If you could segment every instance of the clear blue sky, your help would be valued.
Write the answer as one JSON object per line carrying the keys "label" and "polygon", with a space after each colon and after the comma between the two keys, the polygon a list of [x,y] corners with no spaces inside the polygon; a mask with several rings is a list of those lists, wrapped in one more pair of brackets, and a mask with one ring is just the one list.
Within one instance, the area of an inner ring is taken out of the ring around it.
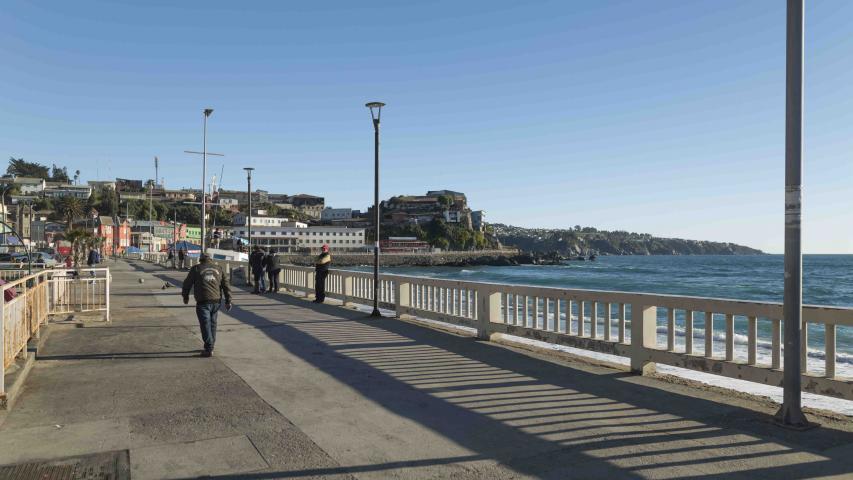
{"label": "clear blue sky", "polygon": [[[733,241],[780,253],[783,243],[784,88],[785,2],[781,0],[516,1],[324,2],[55,1],[38,3],[12,0],[0,9],[0,154],[82,170],[82,178],[153,178],[153,156],[159,156],[168,187],[199,186],[201,161],[181,151],[201,148],[201,109],[210,105],[209,150],[225,153],[225,187],[245,188],[244,166],[256,166],[256,187],[283,193],[310,193],[325,196],[329,205],[365,209],[372,201],[372,129],[365,101],[384,100],[382,197],[445,188],[466,192],[472,207],[487,210],[488,220],[525,226],[566,227],[577,224],[697,239]],[[853,188],[853,1],[810,0],[807,9],[804,246],[807,252],[853,253]],[[210,161],[210,174],[218,173],[223,160]]]}

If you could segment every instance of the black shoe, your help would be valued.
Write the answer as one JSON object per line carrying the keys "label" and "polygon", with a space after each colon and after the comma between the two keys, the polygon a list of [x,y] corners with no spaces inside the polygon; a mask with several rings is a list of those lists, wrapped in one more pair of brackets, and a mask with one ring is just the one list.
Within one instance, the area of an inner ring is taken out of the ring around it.
{"label": "black shoe", "polygon": [[204,349],[206,350],[203,350],[200,356],[206,358],[208,358],[212,356],[212,350]]}

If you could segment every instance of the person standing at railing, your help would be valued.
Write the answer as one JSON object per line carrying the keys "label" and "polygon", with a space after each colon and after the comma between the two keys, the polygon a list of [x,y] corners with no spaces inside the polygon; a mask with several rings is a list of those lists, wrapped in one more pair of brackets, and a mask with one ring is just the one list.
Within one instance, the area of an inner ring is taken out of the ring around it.
{"label": "person standing at railing", "polygon": [[187,252],[183,246],[178,249],[178,258],[179,268],[180,270],[184,270],[185,268]]}
{"label": "person standing at railing", "polygon": [[324,244],[322,247],[322,251],[315,261],[315,298],[314,303],[323,303],[325,299],[325,286],[326,278],[329,272],[329,268],[331,264],[331,256],[329,252],[329,246]]}
{"label": "person standing at railing", "polygon": [[[12,300],[17,297],[17,292],[16,288],[13,287],[3,290],[4,296],[4,302],[8,302]],[[8,282],[0,278],[0,288],[8,283]]]}
{"label": "person standing at railing", "polygon": [[264,278],[265,260],[265,255],[259,246],[255,245],[249,259],[249,263],[251,268],[254,284],[253,294],[263,294],[266,288]]}
{"label": "person standing at railing", "polygon": [[268,293],[279,292],[279,285],[278,278],[281,270],[280,259],[275,248],[271,248],[264,259],[264,264],[268,276],[269,284]]}
{"label": "person standing at railing", "polygon": [[188,304],[190,291],[192,290],[196,304],[196,312],[199,323],[204,344],[204,349],[201,356],[206,357],[212,356],[216,338],[217,316],[224,296],[226,311],[230,311],[232,304],[232,299],[229,281],[221,267],[210,260],[209,255],[202,253],[199,258],[199,264],[192,267],[183,283],[182,294],[184,304]]}
{"label": "person standing at railing", "polygon": [[[91,268],[100,263],[101,259],[100,253],[95,249],[90,249],[87,259],[87,265]],[[95,270],[90,270],[91,277],[95,276]]]}

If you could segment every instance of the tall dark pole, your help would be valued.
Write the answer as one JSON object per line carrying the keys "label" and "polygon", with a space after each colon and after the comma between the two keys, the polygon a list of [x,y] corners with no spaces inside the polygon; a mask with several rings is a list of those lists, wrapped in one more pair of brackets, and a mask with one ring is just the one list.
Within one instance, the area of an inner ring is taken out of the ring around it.
{"label": "tall dark pole", "polygon": [[374,191],[374,222],[375,236],[374,240],[373,303],[373,310],[370,317],[382,317],[378,308],[379,293],[380,289],[379,275],[380,233],[380,221],[381,217],[380,213],[379,196],[379,156],[381,108],[386,104],[379,102],[372,102],[365,104],[370,110],[374,128],[374,157],[375,162]]}
{"label": "tall dark pole", "polygon": [[786,84],[785,183],[784,299],[783,308],[784,330],[784,356],[783,403],[776,417],[780,424],[794,428],[807,428],[809,424],[801,410],[801,366],[802,277],[801,225],[802,145],[803,71],[803,42],[804,0],[787,0]]}
{"label": "tall dark pole", "polygon": [[248,214],[246,226],[247,226],[248,245],[248,249],[251,250],[252,244],[251,242],[252,238],[251,226],[252,222],[252,213],[251,184],[251,179],[252,171],[255,169],[251,167],[246,167],[243,169],[247,171],[247,184],[248,206]]}
{"label": "tall dark pole", "polygon": [[203,111],[204,116],[203,137],[203,164],[201,198],[201,253],[205,253],[206,239],[206,177],[206,169],[207,163],[206,159],[207,155],[206,144],[206,130],[207,118],[212,114],[213,109],[208,108]]}

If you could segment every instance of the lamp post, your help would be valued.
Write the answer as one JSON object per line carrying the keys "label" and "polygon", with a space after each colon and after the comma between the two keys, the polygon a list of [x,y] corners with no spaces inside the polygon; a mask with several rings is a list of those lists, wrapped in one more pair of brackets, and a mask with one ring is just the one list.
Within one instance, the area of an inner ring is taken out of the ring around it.
{"label": "lamp post", "polygon": [[251,245],[252,235],[251,227],[252,221],[252,209],[251,188],[252,171],[255,169],[252,167],[244,167],[244,169],[247,173],[247,184],[248,206],[247,229],[248,245],[248,249],[251,250],[252,244]]}
{"label": "lamp post", "polygon": [[201,233],[201,254],[205,253],[206,233],[206,196],[205,189],[207,160],[206,139],[206,131],[207,119],[212,113],[214,109],[208,108],[203,110],[204,117],[203,140],[203,167],[201,187]]}
{"label": "lamp post", "polygon": [[807,347],[801,344],[802,306],[801,196],[802,178],[803,39],[804,0],[787,0],[786,56],[786,119],[785,142],[785,199],[784,296],[783,303],[784,337],[783,403],[776,416],[776,421],[783,426],[796,429],[805,429],[812,426],[804,416],[801,406],[801,351]]}
{"label": "lamp post", "polygon": [[365,105],[370,111],[374,128],[374,159],[375,163],[374,192],[374,226],[375,230],[374,257],[374,273],[373,296],[373,310],[370,315],[372,317],[382,317],[378,308],[379,289],[380,285],[379,280],[379,250],[380,228],[379,193],[379,148],[381,109],[386,105],[381,102],[370,102]]}

